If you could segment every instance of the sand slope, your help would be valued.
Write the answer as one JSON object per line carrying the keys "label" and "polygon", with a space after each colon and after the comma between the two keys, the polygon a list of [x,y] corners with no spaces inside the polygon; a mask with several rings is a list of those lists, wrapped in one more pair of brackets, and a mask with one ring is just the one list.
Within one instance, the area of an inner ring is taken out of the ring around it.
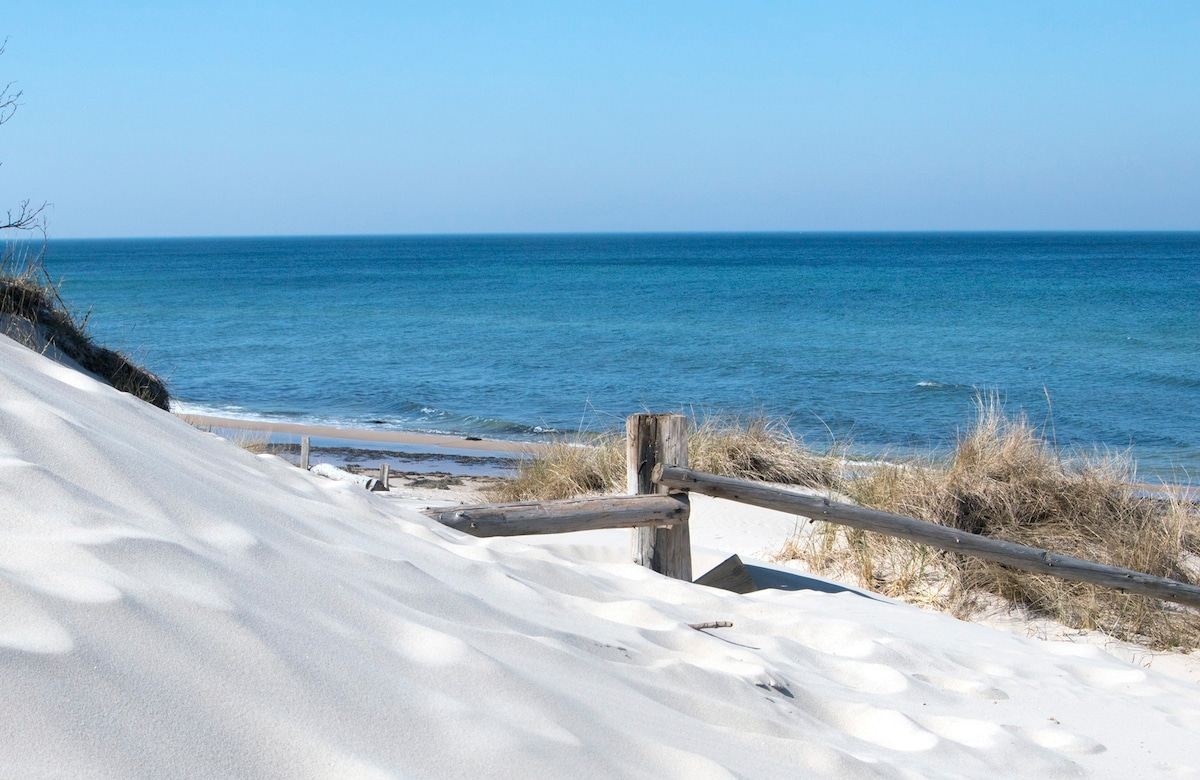
{"label": "sand slope", "polygon": [[[765,591],[746,597],[670,581],[628,564],[575,562],[513,540],[473,540],[348,484],[323,481],[273,458],[255,456],[0,337],[0,706],[0,775],[7,777],[651,777],[655,778],[1189,776],[1200,763],[1200,689],[1115,660],[1092,646],[1048,646],[855,593]],[[734,628],[699,632],[686,623],[730,619]]]}

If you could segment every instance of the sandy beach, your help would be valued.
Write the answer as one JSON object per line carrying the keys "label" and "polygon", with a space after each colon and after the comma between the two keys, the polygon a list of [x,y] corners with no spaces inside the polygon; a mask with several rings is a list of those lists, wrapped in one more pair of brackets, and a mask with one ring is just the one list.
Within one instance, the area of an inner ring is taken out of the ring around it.
{"label": "sandy beach", "polygon": [[[776,574],[772,587],[744,596],[668,579],[626,562],[620,532],[535,539],[476,539],[439,525],[416,510],[430,499],[380,494],[306,473],[273,455],[255,455],[4,339],[0,339],[0,503],[5,517],[0,556],[0,696],[12,714],[0,729],[0,774],[16,777],[677,777],[1190,777],[1200,768],[1200,687],[1144,663],[1128,663],[1087,642],[1041,641],[959,621],[764,562]],[[763,555],[801,522],[780,513],[738,514],[716,501],[697,509],[693,536],[698,570],[728,554]],[[689,626],[716,620],[730,626],[700,631]]]}

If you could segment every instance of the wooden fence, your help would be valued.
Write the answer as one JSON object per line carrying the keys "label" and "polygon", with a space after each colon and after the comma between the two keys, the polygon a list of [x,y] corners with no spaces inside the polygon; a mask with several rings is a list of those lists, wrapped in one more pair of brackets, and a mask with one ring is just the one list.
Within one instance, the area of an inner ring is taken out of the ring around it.
{"label": "wooden fence", "polygon": [[627,418],[627,487],[630,495],[553,501],[494,504],[428,510],[427,514],[442,523],[479,537],[554,533],[611,528],[633,528],[632,554],[634,561],[673,578],[693,580],[688,519],[691,510],[686,492],[674,491],[653,481],[654,467],[664,463],[687,463],[687,419],[682,415],[637,414]]}
{"label": "wooden fence", "polygon": [[805,495],[770,485],[699,472],[687,468],[687,421],[683,415],[637,414],[627,419],[627,467],[629,496],[471,506],[429,511],[431,518],[476,536],[525,535],[608,528],[633,528],[632,560],[653,570],[678,579],[692,580],[688,496],[689,491],[888,535],[1019,569],[1200,607],[1200,587],[975,534],[908,517]]}

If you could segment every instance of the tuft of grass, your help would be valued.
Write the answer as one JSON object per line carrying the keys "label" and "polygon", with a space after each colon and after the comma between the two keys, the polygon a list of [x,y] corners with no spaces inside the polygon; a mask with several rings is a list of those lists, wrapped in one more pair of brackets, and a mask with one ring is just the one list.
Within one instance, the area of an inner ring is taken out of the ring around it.
{"label": "tuft of grass", "polygon": [[500,483],[486,492],[488,500],[500,502],[555,500],[623,491],[626,471],[624,437],[612,433],[589,440],[578,437],[561,439],[551,444],[548,450],[519,462],[517,477]]}
{"label": "tuft of grass", "polygon": [[[837,461],[830,455],[819,455],[805,449],[801,441],[792,435],[784,424],[763,418],[717,417],[693,426],[689,436],[689,464],[696,469],[727,476],[788,484],[812,486],[832,486],[838,482]],[[499,502],[549,500],[626,492],[625,436],[611,433],[592,439],[574,438],[558,440],[548,451],[520,462],[517,476],[489,491],[488,499]]]}
{"label": "tuft of grass", "polygon": [[271,438],[269,433],[247,430],[235,432],[229,439],[232,443],[251,454],[260,455],[271,452]]}
{"label": "tuft of grass", "polygon": [[248,429],[218,429],[211,425],[199,422],[196,416],[187,414],[176,414],[178,418],[194,428],[217,436],[226,440],[244,450],[254,455],[269,454],[275,454],[280,446],[287,445],[273,445],[270,432]]}
{"label": "tuft of grass", "polygon": [[165,410],[169,408],[170,397],[163,380],[134,362],[129,356],[97,344],[86,332],[86,319],[77,321],[63,301],[56,286],[38,260],[17,264],[10,255],[0,266],[0,320],[8,324],[2,332],[15,338],[26,346],[41,351],[53,347],[89,371],[106,380],[117,389],[131,394]]}
{"label": "tuft of grass", "polygon": [[689,466],[696,470],[725,476],[784,484],[814,487],[837,487],[840,481],[838,461],[831,454],[821,455],[806,449],[802,440],[792,434],[784,422],[760,416],[747,417],[709,417],[692,430],[689,436]]}
{"label": "tuft of grass", "polygon": [[[1144,495],[1133,487],[1134,468],[1121,454],[1065,460],[1023,416],[1008,417],[995,398],[980,399],[977,418],[948,461],[886,465],[846,485],[847,492],[860,504],[983,535],[1190,583],[1196,579],[1187,562],[1197,522],[1195,508],[1178,497],[1165,499]],[[793,542],[782,556],[802,559],[815,570],[850,578],[874,590],[968,616],[984,594],[993,594],[1072,627],[1101,630],[1113,636],[1159,648],[1193,648],[1200,644],[1200,613],[1157,600],[1015,570],[888,537],[821,523],[806,540]]]}

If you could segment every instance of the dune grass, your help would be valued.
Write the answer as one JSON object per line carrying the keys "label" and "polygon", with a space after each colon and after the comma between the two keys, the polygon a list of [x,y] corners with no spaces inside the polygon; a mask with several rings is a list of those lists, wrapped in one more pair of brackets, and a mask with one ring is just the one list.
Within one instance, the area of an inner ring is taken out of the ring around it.
{"label": "dune grass", "polygon": [[[689,464],[696,469],[723,475],[795,485],[834,485],[837,479],[837,465],[834,457],[808,451],[799,439],[792,435],[784,423],[761,417],[723,417],[710,418],[692,427],[689,436]],[[578,437],[562,439],[554,443],[547,452],[521,462],[515,478],[499,485],[488,493],[489,500],[501,502],[562,499],[591,495],[624,493],[626,488],[625,435],[611,433],[595,437]]]}
{"label": "dune grass", "polygon": [[837,487],[840,483],[838,460],[833,453],[818,453],[807,448],[802,440],[792,434],[784,421],[760,417],[719,416],[707,418],[689,433],[689,467],[718,475],[783,484],[813,487]]}
{"label": "dune grass", "polygon": [[196,429],[215,435],[228,441],[252,454],[266,454],[272,450],[271,433],[249,429],[227,430],[220,430],[214,426],[203,422],[196,415],[177,413],[176,416],[181,420]]}
{"label": "dune grass", "polygon": [[[977,418],[948,461],[884,465],[844,486],[857,503],[979,534],[1190,583],[1197,579],[1187,562],[1198,546],[1196,508],[1180,500],[1142,495],[1132,487],[1134,469],[1128,459],[1117,454],[1067,460],[1023,417],[1008,417],[995,399],[981,399]],[[811,535],[790,544],[781,557],[799,559],[814,571],[847,579],[885,594],[969,617],[989,593],[1071,627],[1102,630],[1112,636],[1160,648],[1193,648],[1200,644],[1200,616],[1195,611],[1148,598],[1016,570],[877,534],[819,523]]]}
{"label": "dune grass", "polygon": [[169,409],[170,397],[164,381],[135,362],[130,356],[97,344],[86,332],[86,317],[79,321],[64,303],[57,288],[37,259],[19,262],[10,251],[0,264],[0,332],[41,353],[53,348],[116,387],[163,409]]}
{"label": "dune grass", "polygon": [[579,436],[559,439],[542,452],[519,462],[517,475],[512,479],[503,481],[485,493],[489,501],[507,502],[568,499],[590,495],[600,495],[624,491],[626,470],[624,437],[613,433],[587,438]]}

